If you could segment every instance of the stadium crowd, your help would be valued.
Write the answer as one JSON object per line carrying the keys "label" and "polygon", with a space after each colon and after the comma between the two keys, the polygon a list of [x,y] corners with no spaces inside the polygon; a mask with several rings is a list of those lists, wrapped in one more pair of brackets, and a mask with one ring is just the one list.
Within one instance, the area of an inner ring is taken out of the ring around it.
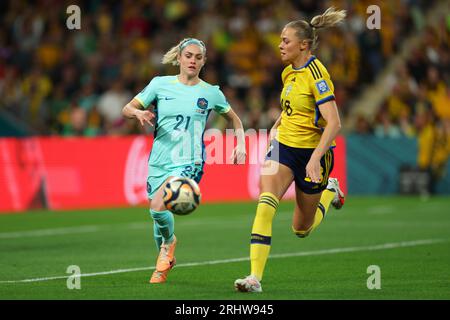
{"label": "stadium crowd", "polygon": [[402,137],[418,137],[418,165],[421,169],[430,170],[437,179],[443,176],[450,151],[450,55],[449,51],[450,35],[450,14],[446,20],[442,19],[433,27],[427,25],[420,40],[410,53],[406,61],[400,64],[388,83],[390,93],[379,110],[373,122],[360,115],[357,120],[356,132],[360,134],[372,134],[379,137],[397,138]]}
{"label": "stadium crowd", "polygon": [[[315,53],[327,67],[334,80],[337,103],[343,116],[347,115],[349,102],[383,67],[390,56],[397,51],[402,39],[413,31],[412,25],[419,25],[425,8],[433,2],[416,0],[391,2],[338,0],[321,2],[310,0],[299,1],[241,0],[217,1],[146,0],[140,1],[78,1],[81,11],[81,30],[67,30],[66,23],[68,2],[41,0],[31,4],[25,1],[9,1],[1,3],[0,54],[0,107],[14,114],[32,127],[36,134],[47,135],[51,134],[95,136],[105,134],[126,134],[143,132],[134,121],[123,120],[121,109],[133,96],[142,90],[153,76],[177,71],[160,63],[163,54],[180,40],[188,36],[200,37],[207,45],[207,63],[202,72],[203,79],[211,83],[220,84],[228,100],[243,120],[245,128],[269,128],[279,114],[280,73],[284,66],[280,63],[278,47],[280,31],[287,21],[300,18],[309,18],[331,5],[348,10],[347,24],[330,32],[319,33],[319,50]],[[448,25],[444,20],[437,29],[428,28],[421,45],[412,52],[409,61],[398,69],[392,94],[381,109],[374,124],[361,117],[354,131],[365,134],[369,133],[381,136],[416,135],[426,123],[449,118],[448,59]],[[382,30],[366,29],[367,6],[378,3],[382,12]],[[224,128],[224,120],[218,117],[210,119],[209,126]]]}
{"label": "stadium crowd", "polygon": [[[188,35],[197,37],[206,41],[208,62],[203,71],[203,78],[208,82],[220,84],[230,102],[243,119],[246,128],[268,128],[279,114],[278,94],[281,84],[279,74],[283,67],[278,56],[279,34],[285,23],[291,19],[310,17],[331,4],[314,1],[266,1],[262,0],[244,1],[122,1],[112,2],[92,1],[78,2],[81,9],[81,30],[67,30],[67,2],[43,0],[31,5],[25,1],[10,1],[3,4],[0,37],[0,91],[2,98],[1,107],[7,109],[32,126],[37,134],[87,135],[136,133],[140,130],[134,123],[123,120],[120,112],[123,105],[144,87],[153,76],[171,71],[159,61],[166,50]],[[348,23],[336,30],[320,34],[320,49],[317,54],[327,67],[333,78],[337,100],[343,114],[347,113],[348,102],[361,88],[363,84],[372,80],[390,55],[398,49],[399,40],[408,33],[414,10],[425,4],[418,2],[413,7],[400,1],[382,5],[382,28],[379,32],[365,28],[366,9],[370,1],[357,1],[343,0],[330,3],[337,7],[348,9]],[[220,119],[211,119],[212,125],[221,127],[225,125]]]}

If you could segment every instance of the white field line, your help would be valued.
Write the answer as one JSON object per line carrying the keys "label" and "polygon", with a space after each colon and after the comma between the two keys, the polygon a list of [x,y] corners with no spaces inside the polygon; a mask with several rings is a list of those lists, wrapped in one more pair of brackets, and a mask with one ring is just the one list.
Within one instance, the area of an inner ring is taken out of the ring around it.
{"label": "white field line", "polygon": [[[417,246],[433,244],[437,243],[448,242],[448,239],[423,239],[425,240],[420,240],[381,244],[379,245],[337,248],[311,251],[277,254],[270,255],[270,259],[307,256],[354,252],[371,251]],[[101,272],[81,274],[79,275],[69,275],[49,277],[45,277],[19,280],[14,280],[0,281],[0,283],[17,283],[36,282],[63,279],[70,277],[88,277],[122,273],[135,272],[137,271],[152,270],[156,267],[140,267],[138,268],[120,269]],[[187,263],[176,265],[177,268],[184,267],[190,267],[238,262],[248,261],[250,257],[240,257],[242,258],[237,258]]]}

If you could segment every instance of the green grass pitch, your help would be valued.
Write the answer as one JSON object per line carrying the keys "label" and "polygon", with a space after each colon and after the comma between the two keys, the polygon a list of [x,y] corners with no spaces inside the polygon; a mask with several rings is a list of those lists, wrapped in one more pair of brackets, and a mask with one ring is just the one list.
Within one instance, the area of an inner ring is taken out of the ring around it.
{"label": "green grass pitch", "polygon": [[[146,208],[122,208],[82,211],[48,212],[35,211],[24,214],[0,215],[0,299],[221,299],[271,299],[450,299],[450,197],[436,197],[425,201],[411,197],[348,197],[345,207],[340,212],[331,208],[324,222],[307,239],[299,239],[291,231],[292,202],[282,201],[274,221],[271,255],[267,265],[261,294],[249,294],[234,292],[233,281],[249,273],[249,239],[256,203],[218,204],[201,205],[191,216],[176,217],[175,231],[179,241],[176,253],[178,265],[171,271],[167,283],[160,285],[150,285],[148,281],[155,263],[157,252],[153,241],[151,221]],[[79,266],[83,275],[80,281],[81,289],[68,290],[66,269],[71,265]],[[367,282],[371,274],[366,271],[372,264],[380,267],[381,289],[368,290]]]}

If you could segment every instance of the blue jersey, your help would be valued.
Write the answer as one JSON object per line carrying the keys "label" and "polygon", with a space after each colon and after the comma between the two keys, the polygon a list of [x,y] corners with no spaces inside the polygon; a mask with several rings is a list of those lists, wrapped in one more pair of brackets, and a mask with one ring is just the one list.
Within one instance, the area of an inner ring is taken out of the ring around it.
{"label": "blue jersey", "polygon": [[152,150],[149,160],[149,166],[154,166],[168,170],[190,164],[202,164],[205,160],[203,136],[208,116],[212,110],[221,113],[226,113],[230,110],[230,106],[218,86],[214,86],[202,81],[192,86],[185,85],[179,82],[177,76],[163,76],[153,78],[150,83],[135,97],[146,109],[153,103],[156,117],[154,139]]}

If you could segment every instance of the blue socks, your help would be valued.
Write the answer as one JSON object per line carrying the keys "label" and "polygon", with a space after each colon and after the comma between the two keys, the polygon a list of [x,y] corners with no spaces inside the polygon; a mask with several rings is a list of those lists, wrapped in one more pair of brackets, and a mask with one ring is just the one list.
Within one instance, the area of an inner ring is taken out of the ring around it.
{"label": "blue socks", "polygon": [[160,250],[160,247],[163,241],[166,243],[169,243],[173,241],[174,231],[174,221],[173,214],[169,210],[161,211],[150,210],[150,213],[154,221],[154,237],[158,251]]}
{"label": "blue socks", "polygon": [[159,228],[156,222],[155,220],[153,223],[154,238],[156,245],[158,253],[162,244],[163,240],[162,236],[159,230]]}

